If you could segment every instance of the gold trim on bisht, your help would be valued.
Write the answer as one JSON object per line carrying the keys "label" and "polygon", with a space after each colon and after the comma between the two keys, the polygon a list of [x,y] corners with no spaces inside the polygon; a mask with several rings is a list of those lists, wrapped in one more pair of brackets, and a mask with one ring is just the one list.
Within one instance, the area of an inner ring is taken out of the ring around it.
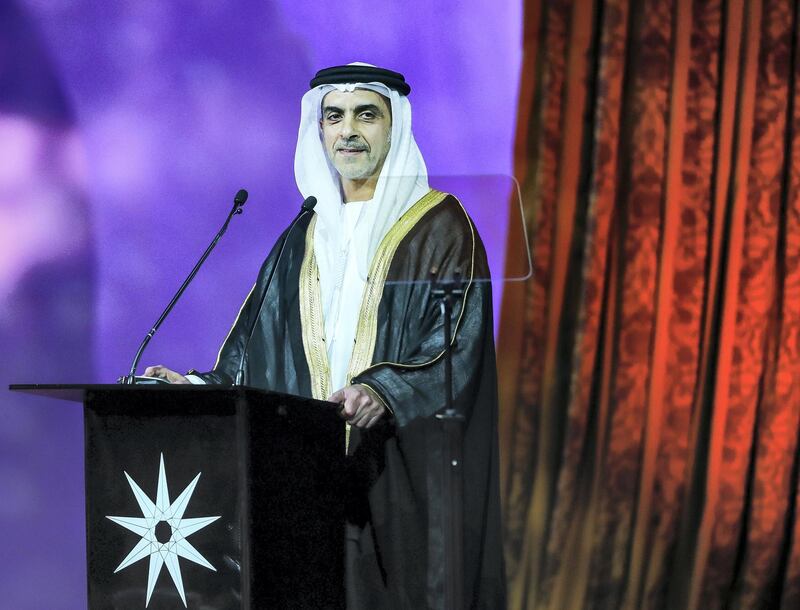
{"label": "gold trim on bisht", "polygon": [[320,400],[327,400],[331,393],[329,387],[330,374],[324,330],[323,311],[318,269],[314,252],[314,230],[318,216],[314,215],[309,223],[306,234],[304,257],[301,266],[299,278],[299,297],[302,338],[306,359],[309,371],[313,398]]}
{"label": "gold trim on bisht", "polygon": [[[351,383],[352,378],[370,368],[377,337],[377,324],[378,310],[390,266],[399,245],[423,216],[447,197],[447,193],[432,189],[407,210],[383,238],[372,260],[362,297],[354,347],[348,369],[347,384]],[[311,379],[312,397],[325,401],[331,393],[329,387],[330,373],[324,333],[324,321],[318,269],[314,252],[314,229],[317,217],[313,216],[307,230],[304,256],[300,272],[299,295],[303,345]],[[469,281],[464,294],[464,300],[473,280],[475,239],[472,223],[468,219],[472,233],[472,262]],[[406,365],[399,363],[377,363],[373,365],[388,364],[411,368],[428,364]],[[346,452],[349,447],[350,425],[346,424]],[[463,306],[454,329],[454,341],[463,313]],[[442,354],[438,354],[431,362],[438,360]],[[391,407],[386,404],[387,410],[391,411]]]}
{"label": "gold trim on bisht", "polygon": [[348,369],[347,382],[365,370],[372,363],[377,334],[378,307],[381,300],[388,271],[398,246],[410,231],[425,214],[447,197],[447,193],[432,189],[408,209],[392,227],[382,240],[373,258],[365,285],[357,327],[354,347]]}
{"label": "gold trim on bisht", "polygon": [[[469,278],[463,294],[461,308],[453,330],[453,334],[450,342],[451,346],[455,343],[462,319],[464,313],[466,300],[474,280],[475,257],[476,245],[476,237],[474,228],[469,216],[460,200],[454,197],[458,203],[467,220],[470,229],[471,241],[471,250]],[[401,368],[411,369],[425,367],[430,365],[436,362],[444,356],[445,350],[443,349],[440,353],[430,360],[425,362],[414,364],[408,364],[388,361],[378,362],[367,366],[363,369],[355,374],[349,375],[348,379],[361,374],[370,369],[384,365],[389,365]],[[369,361],[371,361],[374,348],[375,335],[377,330],[377,303],[375,303],[375,316],[374,327],[372,333],[372,345],[369,354]],[[362,301],[362,309],[357,332],[357,342],[361,328],[361,324],[364,319],[365,314],[364,309],[364,304]],[[442,197],[424,211],[426,211],[446,197],[447,193],[440,193]],[[385,280],[385,273],[380,286],[381,293]],[[407,213],[414,209],[412,207]],[[420,219],[418,217],[414,222]],[[354,348],[354,357],[356,352]],[[438,191],[430,191],[438,193]]]}

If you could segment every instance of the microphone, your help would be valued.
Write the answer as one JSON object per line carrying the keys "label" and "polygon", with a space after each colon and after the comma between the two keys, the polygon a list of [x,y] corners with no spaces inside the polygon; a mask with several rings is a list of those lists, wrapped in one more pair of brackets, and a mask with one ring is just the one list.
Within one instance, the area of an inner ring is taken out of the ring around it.
{"label": "microphone", "polygon": [[246,341],[242,351],[235,378],[234,385],[239,386],[244,385],[245,372],[244,370],[246,354],[262,310],[276,270],[283,254],[286,242],[292,230],[299,220],[307,213],[312,212],[318,200],[313,196],[309,196],[302,203],[300,212],[295,216],[288,229],[283,236],[275,263],[270,271],[264,290],[260,298],[259,306],[253,319],[252,319]]}
{"label": "microphone", "polygon": [[240,209],[244,204],[248,197],[248,192],[244,189],[240,189],[235,196],[234,203],[239,209],[234,213],[239,214],[243,211]]}
{"label": "microphone", "polygon": [[303,202],[301,206],[302,211],[307,211],[309,212],[313,210],[317,203],[317,199],[313,196],[308,196]]}
{"label": "microphone", "polygon": [[182,284],[169,303],[145,337],[139,347],[134,358],[128,375],[121,380],[123,384],[134,384],[136,370],[144,350],[165,319],[184,292],[227,229],[232,217],[242,213],[242,208],[248,197],[248,192],[244,189],[240,189],[235,195],[233,206],[221,228]]}

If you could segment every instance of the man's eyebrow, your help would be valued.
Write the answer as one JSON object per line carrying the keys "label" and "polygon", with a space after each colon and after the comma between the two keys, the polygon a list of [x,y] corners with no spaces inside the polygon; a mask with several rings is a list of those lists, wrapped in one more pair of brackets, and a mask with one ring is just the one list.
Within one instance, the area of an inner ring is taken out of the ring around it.
{"label": "man's eyebrow", "polygon": [[[355,107],[354,112],[357,114],[367,111],[375,113],[376,115],[383,116],[385,114],[380,107],[374,104],[364,104]],[[333,112],[343,114],[345,111],[341,108],[334,106],[323,106],[323,115]]]}
{"label": "man's eyebrow", "polygon": [[382,116],[385,114],[377,105],[373,104],[363,104],[365,105],[360,105],[355,108],[355,112],[359,113],[367,111],[372,112],[377,115]]}

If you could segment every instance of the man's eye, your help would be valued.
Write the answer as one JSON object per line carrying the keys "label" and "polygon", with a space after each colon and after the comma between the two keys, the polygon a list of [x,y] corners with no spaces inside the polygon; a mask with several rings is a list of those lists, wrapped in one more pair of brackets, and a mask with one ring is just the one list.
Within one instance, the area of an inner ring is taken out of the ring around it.
{"label": "man's eye", "polygon": [[329,122],[335,122],[341,120],[341,116],[338,114],[332,113],[328,115],[327,114],[326,120]]}
{"label": "man's eye", "polygon": [[373,120],[377,117],[374,113],[370,112],[365,112],[361,114],[361,118],[369,121]]}

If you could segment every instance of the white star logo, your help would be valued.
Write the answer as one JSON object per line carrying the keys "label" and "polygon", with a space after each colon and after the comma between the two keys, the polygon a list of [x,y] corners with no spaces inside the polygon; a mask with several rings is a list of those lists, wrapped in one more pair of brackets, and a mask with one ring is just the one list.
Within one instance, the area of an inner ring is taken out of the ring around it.
{"label": "white star logo", "polygon": [[[170,504],[163,455],[161,453],[156,502],[152,502],[131,477],[125,472],[126,477],[142,512],[144,518],[107,516],[107,518],[142,537],[116,569],[115,573],[148,556],[150,557],[146,603],[147,607],[162,567],[165,564],[185,606],[187,605],[178,558],[180,556],[214,571],[215,569],[185,538],[205,527],[221,517],[218,516],[184,519],[183,516],[201,473],[195,477],[174,502]],[[161,542],[158,538],[165,539],[168,524],[169,536],[167,542]]]}

